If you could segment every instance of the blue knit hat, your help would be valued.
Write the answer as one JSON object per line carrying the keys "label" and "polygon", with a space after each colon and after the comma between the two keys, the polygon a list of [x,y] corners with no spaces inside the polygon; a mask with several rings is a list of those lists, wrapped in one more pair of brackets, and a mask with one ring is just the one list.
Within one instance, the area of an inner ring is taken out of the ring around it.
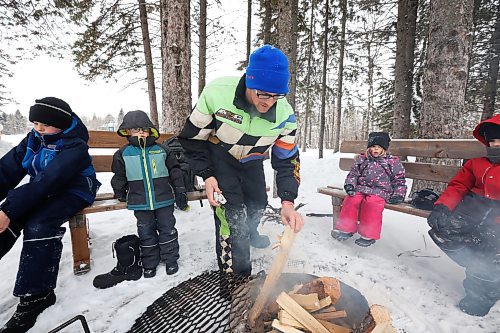
{"label": "blue knit hat", "polygon": [[249,62],[246,72],[246,87],[250,89],[256,89],[261,91],[279,94],[285,94],[289,92],[288,85],[289,79],[288,60],[284,53],[277,48],[270,45],[264,45],[256,50],[250,55]]}

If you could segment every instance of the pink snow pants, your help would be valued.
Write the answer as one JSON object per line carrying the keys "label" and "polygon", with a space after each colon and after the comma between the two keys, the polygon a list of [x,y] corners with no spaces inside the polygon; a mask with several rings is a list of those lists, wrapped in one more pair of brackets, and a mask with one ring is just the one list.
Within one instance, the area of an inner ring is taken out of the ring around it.
{"label": "pink snow pants", "polygon": [[[386,200],[378,196],[372,195],[366,195],[361,193],[357,193],[352,197],[347,195],[344,199],[338,221],[335,227],[337,229],[345,232],[354,233],[358,232],[362,237],[376,240],[380,239],[382,224],[382,214]],[[358,216],[359,218],[359,227],[358,224]]]}

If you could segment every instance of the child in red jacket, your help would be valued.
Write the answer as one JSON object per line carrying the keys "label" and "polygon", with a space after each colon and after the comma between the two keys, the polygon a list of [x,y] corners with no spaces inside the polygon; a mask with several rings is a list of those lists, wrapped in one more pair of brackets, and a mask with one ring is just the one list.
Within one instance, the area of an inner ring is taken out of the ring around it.
{"label": "child in red jacket", "polygon": [[490,309],[500,298],[500,114],[477,125],[473,133],[474,137],[486,145],[486,156],[469,160],[451,181],[444,192],[436,202],[433,210],[428,219],[428,223],[431,228],[429,234],[435,243],[453,260],[458,264],[466,268],[466,277],[463,283],[466,295],[459,303],[459,308],[464,312],[471,315],[480,316],[486,315]]}

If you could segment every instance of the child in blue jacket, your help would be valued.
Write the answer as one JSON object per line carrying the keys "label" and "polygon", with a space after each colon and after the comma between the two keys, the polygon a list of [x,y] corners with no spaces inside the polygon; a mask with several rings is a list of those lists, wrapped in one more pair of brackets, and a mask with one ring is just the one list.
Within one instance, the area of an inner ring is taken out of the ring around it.
{"label": "child in blue jacket", "polygon": [[[26,332],[34,325],[39,314],[56,302],[55,290],[62,248],[61,240],[66,230],[61,226],[79,211],[93,203],[99,186],[88,150],[88,133],[85,126],[65,101],[54,97],[47,97],[35,101],[29,112],[29,119],[33,124],[33,128],[21,142],[0,159],[0,200],[4,200],[0,207],[0,259],[6,255],[23,231],[23,244],[18,272],[13,294],[21,299],[13,316],[0,331],[5,332]],[[29,182],[18,187],[18,183],[29,174]]]}

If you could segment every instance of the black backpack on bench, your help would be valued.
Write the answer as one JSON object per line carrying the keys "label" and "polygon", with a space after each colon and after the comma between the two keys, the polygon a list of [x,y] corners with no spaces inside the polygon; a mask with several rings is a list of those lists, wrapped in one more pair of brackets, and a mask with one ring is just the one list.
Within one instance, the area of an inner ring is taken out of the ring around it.
{"label": "black backpack on bench", "polygon": [[413,192],[412,198],[410,203],[415,207],[419,209],[425,210],[432,211],[433,208],[435,203],[439,197],[439,195],[431,189],[430,188],[426,188],[421,190],[414,193]]}
{"label": "black backpack on bench", "polygon": [[163,144],[168,150],[168,152],[174,154],[179,164],[183,174],[184,182],[187,191],[189,192],[197,190],[196,187],[196,179],[195,175],[185,157],[183,148],[176,136],[173,136],[163,142]]}

